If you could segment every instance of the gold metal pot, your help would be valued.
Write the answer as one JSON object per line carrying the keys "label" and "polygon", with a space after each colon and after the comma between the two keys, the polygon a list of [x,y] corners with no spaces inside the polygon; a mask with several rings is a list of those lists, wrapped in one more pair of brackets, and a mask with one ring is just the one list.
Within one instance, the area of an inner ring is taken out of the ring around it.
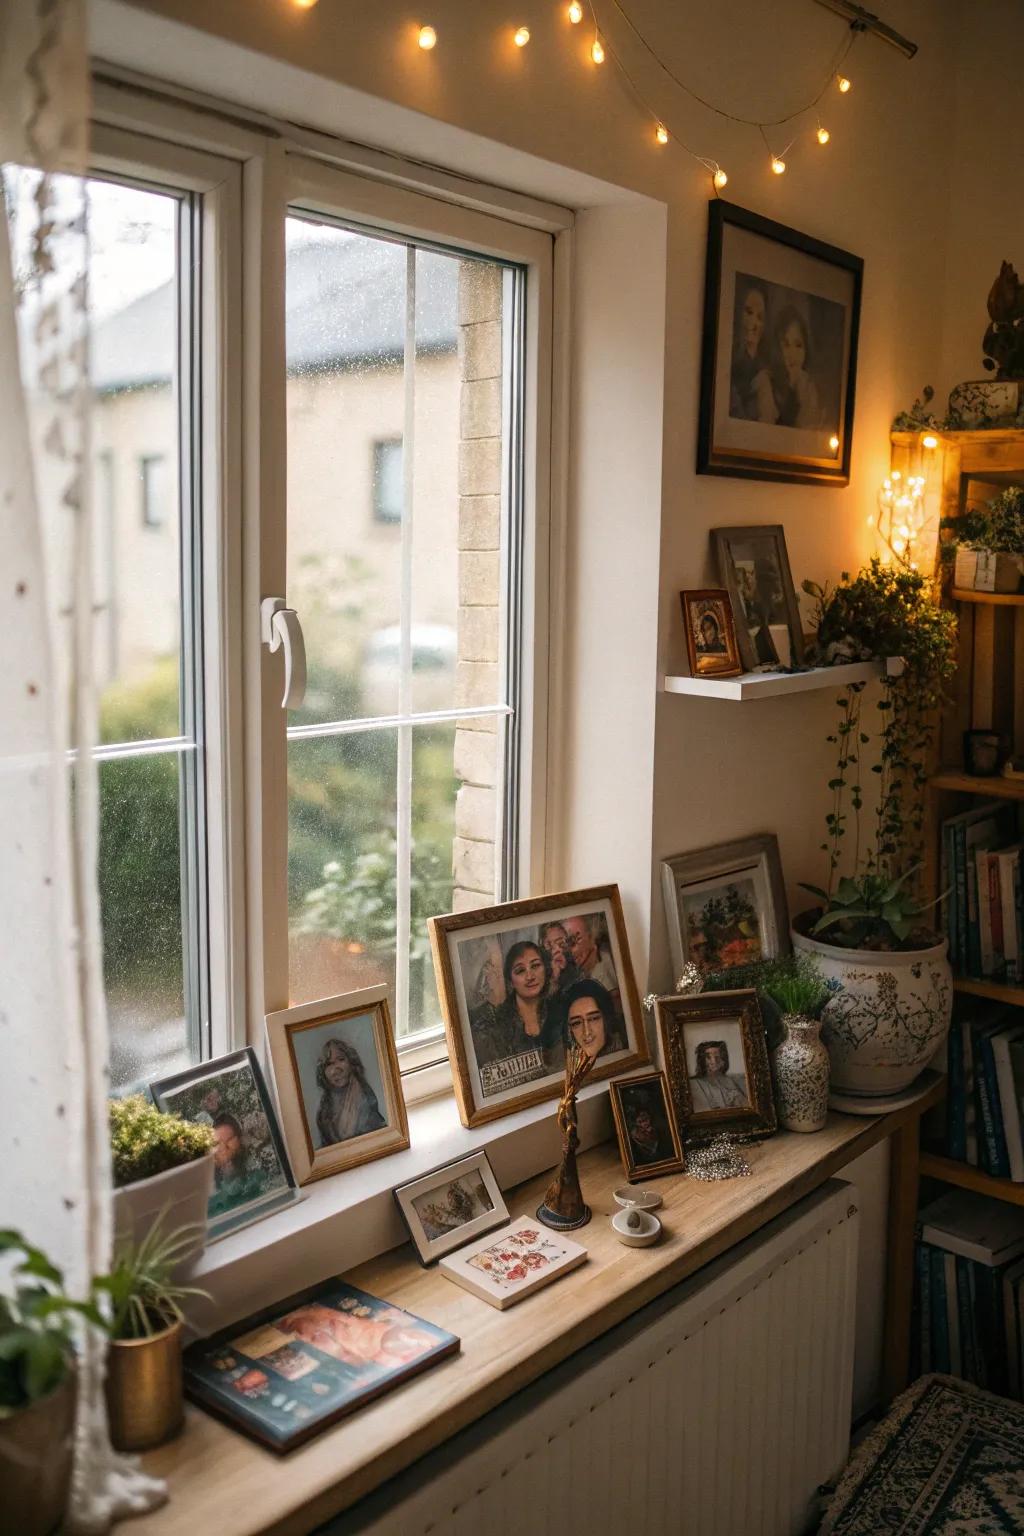
{"label": "gold metal pot", "polygon": [[179,1431],[183,1422],[182,1325],[178,1323],[146,1339],[111,1341],[108,1352],[106,1395],[111,1442],[120,1451],[141,1451],[160,1445]]}

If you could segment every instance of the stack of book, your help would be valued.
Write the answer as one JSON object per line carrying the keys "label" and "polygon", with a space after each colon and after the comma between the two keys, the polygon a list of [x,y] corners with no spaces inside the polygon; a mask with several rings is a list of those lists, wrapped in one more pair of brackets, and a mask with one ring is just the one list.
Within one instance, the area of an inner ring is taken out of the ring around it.
{"label": "stack of book", "polygon": [[975,1166],[990,1175],[1024,1183],[1024,1137],[1021,1132],[1024,1101],[1024,1014],[1021,1010],[960,997],[956,1007],[948,1041],[948,1081],[944,1151],[948,1157]]}
{"label": "stack of book", "polygon": [[1021,1312],[1021,1290],[1024,1279],[1024,1210],[1000,1201],[955,1189],[920,1211],[916,1252],[915,1319],[912,1335],[914,1375],[935,1371],[952,1374],[996,1393],[1022,1398],[1024,1323]]}
{"label": "stack of book", "polygon": [[943,822],[940,883],[951,964],[958,975],[1012,984],[1024,981],[1024,914],[1022,910],[1020,821],[1018,807],[1011,802],[988,801]]}

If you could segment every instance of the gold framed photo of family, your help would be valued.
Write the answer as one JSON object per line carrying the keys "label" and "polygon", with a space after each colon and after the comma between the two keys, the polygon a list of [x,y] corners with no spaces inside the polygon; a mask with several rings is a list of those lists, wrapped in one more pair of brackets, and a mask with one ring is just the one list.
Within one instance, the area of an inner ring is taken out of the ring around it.
{"label": "gold framed photo of family", "polygon": [[591,1081],[625,1072],[649,1059],[643,1020],[617,885],[608,885],[429,919],[428,923],[459,1108],[464,1125],[472,1127],[558,1095],[562,1091],[567,1046],[573,1042],[594,1058]]}
{"label": "gold framed photo of family", "polygon": [[765,1028],[755,989],[744,989],[657,999],[656,1012],[666,1075],[678,1125],[685,1127],[687,1137],[728,1131],[737,1135],[758,1136],[773,1134],[776,1124]]}
{"label": "gold framed photo of family", "polygon": [[709,208],[697,472],[757,479],[845,486],[849,481],[863,265],[860,257],[715,197]]}
{"label": "gold framed photo of family", "polygon": [[410,1146],[408,1124],[385,985],[375,987],[274,1012],[266,1016],[268,1046],[285,1135],[300,1186]]}

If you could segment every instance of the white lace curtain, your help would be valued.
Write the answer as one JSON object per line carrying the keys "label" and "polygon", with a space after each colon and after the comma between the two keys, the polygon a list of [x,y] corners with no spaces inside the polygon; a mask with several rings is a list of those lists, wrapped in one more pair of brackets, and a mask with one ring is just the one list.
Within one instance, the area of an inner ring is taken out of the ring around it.
{"label": "white lace curtain", "polygon": [[[96,714],[91,662],[92,592],[88,391],[86,168],[88,129],[88,73],[83,0],[0,0],[0,163],[9,169],[0,252],[0,734],[0,1226],[15,1226],[63,1267],[71,1294],[84,1295],[91,1277],[110,1267],[110,1163],[106,1124],[107,1031],[102,990],[96,870],[96,769],[91,757]],[[163,1488],[110,1451],[103,1398],[103,1346],[96,1337],[82,1337],[79,1365],[79,1406],[69,1531],[104,1532],[117,1517],[146,1509],[163,1498]]]}

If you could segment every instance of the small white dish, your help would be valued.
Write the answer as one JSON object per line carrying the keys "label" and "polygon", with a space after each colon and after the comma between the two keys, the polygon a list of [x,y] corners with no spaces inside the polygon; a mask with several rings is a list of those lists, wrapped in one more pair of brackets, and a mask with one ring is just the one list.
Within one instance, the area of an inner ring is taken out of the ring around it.
{"label": "small white dish", "polygon": [[663,1204],[663,1197],[655,1191],[625,1186],[617,1189],[613,1192],[614,1198],[618,1204],[626,1210],[635,1209],[646,1211],[654,1211]]}
{"label": "small white dish", "polygon": [[611,1224],[620,1242],[627,1246],[644,1247],[654,1244],[661,1235],[662,1225],[659,1219],[643,1209],[633,1207],[629,1209],[624,1208],[613,1216]]}

